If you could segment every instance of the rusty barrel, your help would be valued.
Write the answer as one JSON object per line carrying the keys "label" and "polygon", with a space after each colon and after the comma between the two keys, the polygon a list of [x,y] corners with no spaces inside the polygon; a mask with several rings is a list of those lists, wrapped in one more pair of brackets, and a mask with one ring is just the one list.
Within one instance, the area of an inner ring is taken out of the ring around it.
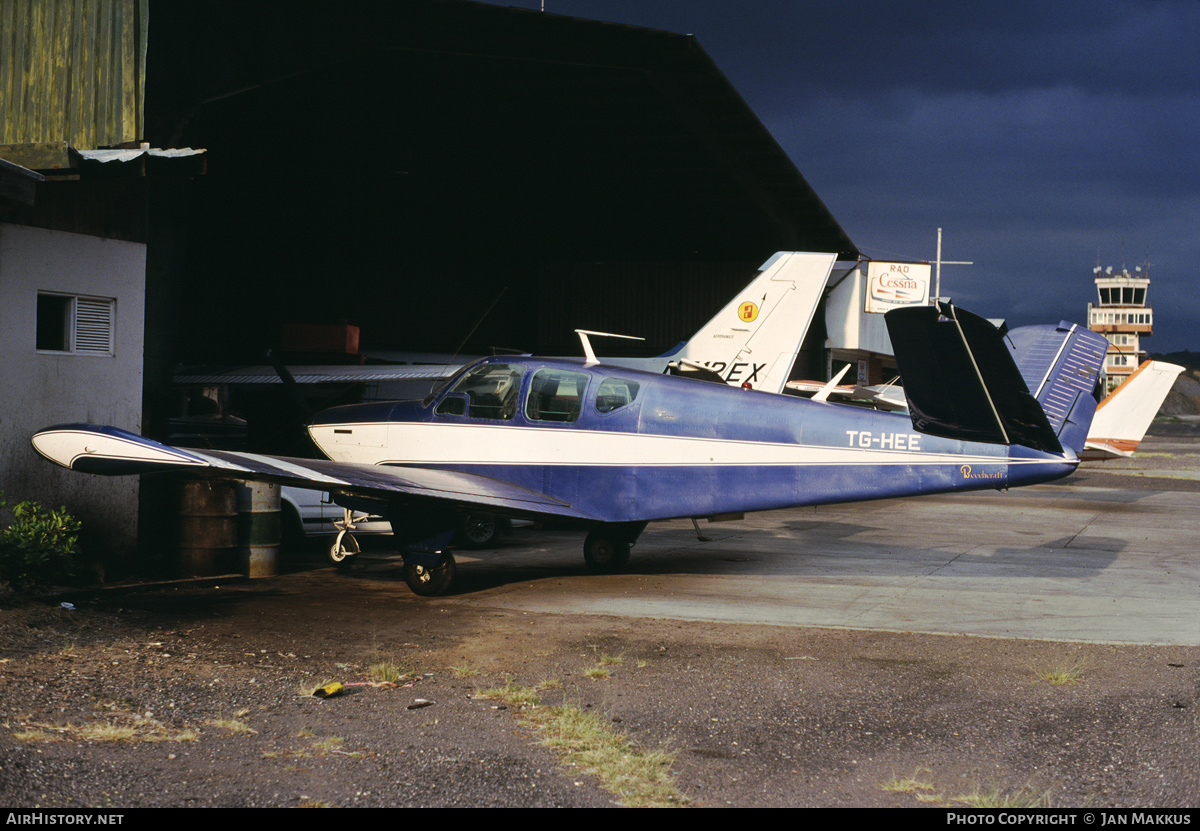
{"label": "rusty barrel", "polygon": [[181,482],[178,518],[178,552],[177,573],[184,577],[209,576],[229,573],[234,567],[238,541],[237,534],[237,496],[232,482],[199,480]]}
{"label": "rusty barrel", "polygon": [[272,576],[278,573],[278,565],[281,535],[281,507],[280,486],[274,483],[262,482],[238,482],[237,489],[238,520],[237,524],[239,560],[242,573],[251,578]]}

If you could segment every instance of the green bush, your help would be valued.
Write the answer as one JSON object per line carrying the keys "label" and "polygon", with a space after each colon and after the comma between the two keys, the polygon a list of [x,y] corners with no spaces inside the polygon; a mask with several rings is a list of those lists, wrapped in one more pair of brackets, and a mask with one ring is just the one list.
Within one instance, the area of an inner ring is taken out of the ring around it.
{"label": "green bush", "polygon": [[[32,501],[24,501],[11,508],[13,523],[0,532],[0,582],[6,582],[13,591],[26,592],[40,586],[64,583],[74,576],[77,566],[79,522],[62,508],[58,510],[49,510]],[[8,504],[0,497],[0,508]]]}

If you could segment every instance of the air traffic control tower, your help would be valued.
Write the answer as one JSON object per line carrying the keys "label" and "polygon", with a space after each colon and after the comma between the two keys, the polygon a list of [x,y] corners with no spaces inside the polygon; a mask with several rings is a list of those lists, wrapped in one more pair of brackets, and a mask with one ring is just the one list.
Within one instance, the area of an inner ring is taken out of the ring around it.
{"label": "air traffic control tower", "polygon": [[1111,266],[1103,270],[1098,264],[1094,270],[1099,299],[1099,304],[1088,303],[1088,325],[1090,329],[1104,335],[1109,343],[1105,366],[1109,392],[1127,378],[1145,358],[1146,352],[1140,347],[1140,338],[1152,335],[1152,308],[1145,302],[1150,279],[1140,266],[1131,274],[1125,267],[1115,274]]}

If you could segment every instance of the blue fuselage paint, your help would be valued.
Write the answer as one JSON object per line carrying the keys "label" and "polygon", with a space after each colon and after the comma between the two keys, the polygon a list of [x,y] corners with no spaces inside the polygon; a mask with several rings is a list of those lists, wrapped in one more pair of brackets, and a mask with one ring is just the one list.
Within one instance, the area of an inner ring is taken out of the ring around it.
{"label": "blue fuselage paint", "polygon": [[[319,415],[309,428],[321,449],[334,460],[445,469],[490,477],[554,497],[605,523],[699,516],[943,492],[1003,488],[1053,480],[1072,473],[1078,461],[1073,452],[1057,455],[1021,447],[954,440],[917,433],[907,415],[745,390],[688,379],[575,362],[495,358],[488,361],[523,367],[519,404],[504,420],[438,413],[441,402],[453,392],[454,382],[426,402],[393,402],[335,408]],[[525,405],[532,377],[540,368],[582,373],[587,379],[576,420],[563,422],[532,419]],[[607,378],[634,382],[638,392],[631,402],[605,413],[596,407],[598,388]]]}

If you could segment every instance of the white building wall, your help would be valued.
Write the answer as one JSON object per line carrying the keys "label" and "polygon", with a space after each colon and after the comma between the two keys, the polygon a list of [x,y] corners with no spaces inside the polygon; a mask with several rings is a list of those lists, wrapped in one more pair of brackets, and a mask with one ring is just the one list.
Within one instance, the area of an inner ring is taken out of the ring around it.
{"label": "white building wall", "polygon": [[837,283],[826,300],[826,327],[829,349],[859,350],[891,356],[893,352],[883,315],[865,312],[867,276],[862,269],[853,269],[838,283],[836,275],[830,278],[830,284]]}
{"label": "white building wall", "polygon": [[[142,244],[0,223],[0,433],[0,487],[10,505],[31,498],[53,508],[64,505],[83,522],[86,553],[112,563],[133,556],[136,541],[138,488],[137,477],[97,477],[63,470],[38,457],[29,441],[34,432],[49,425],[71,422],[110,424],[138,432],[141,426],[146,245]],[[112,355],[42,353],[36,349],[38,291],[116,299]]]}

